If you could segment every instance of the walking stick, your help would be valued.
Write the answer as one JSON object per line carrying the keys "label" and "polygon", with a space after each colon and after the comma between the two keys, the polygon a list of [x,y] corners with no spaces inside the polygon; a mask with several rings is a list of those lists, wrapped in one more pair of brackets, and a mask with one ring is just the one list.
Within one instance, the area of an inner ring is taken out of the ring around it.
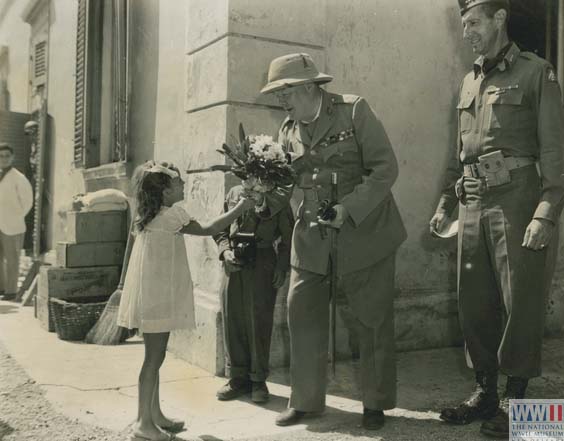
{"label": "walking stick", "polygon": [[[330,355],[332,372],[335,377],[336,374],[336,358],[337,354],[336,335],[336,308],[338,285],[338,237],[339,229],[335,228],[332,228],[331,237],[331,267],[330,292],[331,296],[330,307]],[[331,192],[332,206],[337,203],[338,195],[338,176],[336,172],[331,173]]]}

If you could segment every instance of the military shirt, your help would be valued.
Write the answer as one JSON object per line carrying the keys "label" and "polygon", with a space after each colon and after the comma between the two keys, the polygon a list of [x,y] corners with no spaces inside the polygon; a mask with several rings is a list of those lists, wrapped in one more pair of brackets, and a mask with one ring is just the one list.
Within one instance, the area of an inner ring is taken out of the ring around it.
{"label": "military shirt", "polygon": [[450,213],[458,202],[454,190],[456,182],[462,175],[462,164],[475,163],[480,155],[499,150],[506,156],[523,157],[538,160],[542,183],[542,194],[533,218],[544,218],[554,222],[559,214],[559,203],[564,195],[563,162],[564,122],[560,88],[553,67],[546,61],[532,53],[522,51],[513,43],[500,63],[488,73],[484,73],[484,56],[479,57],[474,64],[473,70],[467,74],[461,85],[458,106],[458,126],[457,147],[449,162],[442,196],[437,211]]}

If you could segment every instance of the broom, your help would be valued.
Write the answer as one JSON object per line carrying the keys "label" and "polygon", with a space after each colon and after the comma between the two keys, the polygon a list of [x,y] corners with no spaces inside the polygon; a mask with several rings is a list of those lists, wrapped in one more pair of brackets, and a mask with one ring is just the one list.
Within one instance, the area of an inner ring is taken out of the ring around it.
{"label": "broom", "polygon": [[132,234],[133,224],[131,224],[126,246],[119,284],[110,297],[100,317],[96,323],[86,336],[85,341],[87,343],[103,345],[116,345],[121,343],[135,334],[135,331],[124,328],[117,325],[117,319],[121,296],[134,239]]}

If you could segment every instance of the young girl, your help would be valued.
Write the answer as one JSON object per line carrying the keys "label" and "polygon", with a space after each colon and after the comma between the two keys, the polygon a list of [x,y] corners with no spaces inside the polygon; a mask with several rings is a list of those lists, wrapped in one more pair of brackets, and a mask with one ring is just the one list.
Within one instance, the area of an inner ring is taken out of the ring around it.
{"label": "young girl", "polygon": [[123,289],[118,316],[118,325],[131,329],[138,329],[143,336],[145,348],[145,355],[139,378],[139,411],[133,434],[132,441],[166,441],[175,438],[168,432],[177,432],[182,430],[185,423],[167,418],[162,413],[159,402],[159,369],[165,357],[170,330],[195,327],[192,285],[183,234],[204,235],[214,235],[226,228],[245,211],[254,207],[253,198],[242,198],[233,209],[206,223],[197,223],[182,207],[172,204],[184,200],[184,183],[177,168],[168,163],[151,161],[137,168],[134,177],[137,216],[135,221],[136,235]]}

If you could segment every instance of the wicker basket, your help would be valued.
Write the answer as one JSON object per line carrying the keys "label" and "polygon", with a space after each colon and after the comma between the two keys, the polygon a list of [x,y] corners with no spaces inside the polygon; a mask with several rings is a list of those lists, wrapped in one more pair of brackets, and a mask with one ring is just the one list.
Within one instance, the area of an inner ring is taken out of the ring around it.
{"label": "wicker basket", "polygon": [[107,302],[107,298],[103,301],[99,298],[77,299],[73,302],[68,301],[56,298],[50,298],[50,302],[49,306],[54,322],[55,330],[59,338],[63,340],[83,340],[89,331],[97,321],[105,308]]}

